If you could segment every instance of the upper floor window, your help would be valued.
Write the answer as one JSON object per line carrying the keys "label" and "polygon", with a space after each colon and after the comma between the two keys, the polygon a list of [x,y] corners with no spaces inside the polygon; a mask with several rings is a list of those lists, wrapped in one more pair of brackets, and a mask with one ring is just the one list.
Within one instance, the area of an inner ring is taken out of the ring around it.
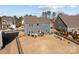
{"label": "upper floor window", "polygon": [[39,24],[36,25],[39,26]]}
{"label": "upper floor window", "polygon": [[30,24],[28,25],[33,27],[33,24]]}

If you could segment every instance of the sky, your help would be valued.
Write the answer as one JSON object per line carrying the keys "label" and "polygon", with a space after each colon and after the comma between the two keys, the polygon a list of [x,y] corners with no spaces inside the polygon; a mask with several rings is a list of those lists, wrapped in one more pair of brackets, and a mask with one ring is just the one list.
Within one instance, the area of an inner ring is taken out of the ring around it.
{"label": "sky", "polygon": [[13,15],[19,16],[23,16],[27,14],[29,14],[30,16],[30,14],[34,15],[39,16],[41,15],[42,11],[50,10],[51,12],[55,11],[56,12],[60,11],[65,13],[69,15],[74,15],[79,14],[79,5],[0,5],[0,16],[15,16]]}

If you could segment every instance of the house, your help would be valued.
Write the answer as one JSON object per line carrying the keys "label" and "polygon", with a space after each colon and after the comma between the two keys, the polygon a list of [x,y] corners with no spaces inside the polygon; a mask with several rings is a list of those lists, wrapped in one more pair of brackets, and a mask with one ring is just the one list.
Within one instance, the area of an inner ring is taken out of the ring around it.
{"label": "house", "polygon": [[59,30],[63,31],[62,30],[67,32],[71,32],[74,33],[76,31],[79,35],[79,16],[74,16],[62,15],[58,15],[58,17],[56,18],[54,26],[55,26],[55,29]]}
{"label": "house", "polygon": [[29,35],[33,34],[37,34],[44,33],[45,34],[50,33],[50,20],[47,18],[40,17],[32,16],[25,16],[24,19],[24,26],[25,34],[28,34],[26,35],[31,34]]}
{"label": "house", "polygon": [[15,26],[15,19],[13,17],[9,16],[3,16],[1,17],[2,29],[6,29],[12,27],[14,24]]}

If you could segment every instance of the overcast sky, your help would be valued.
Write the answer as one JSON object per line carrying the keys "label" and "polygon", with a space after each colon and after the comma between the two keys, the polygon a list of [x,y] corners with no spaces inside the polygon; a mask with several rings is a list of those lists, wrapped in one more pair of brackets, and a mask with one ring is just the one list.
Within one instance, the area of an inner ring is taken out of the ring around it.
{"label": "overcast sky", "polygon": [[10,16],[16,15],[17,16],[23,16],[27,14],[30,14],[40,16],[42,11],[44,11],[49,10],[53,12],[54,11],[56,11],[57,13],[58,10],[70,15],[75,15],[79,13],[79,6],[77,5],[48,5],[50,6],[46,5],[0,5],[0,14],[1,16],[5,15]]}

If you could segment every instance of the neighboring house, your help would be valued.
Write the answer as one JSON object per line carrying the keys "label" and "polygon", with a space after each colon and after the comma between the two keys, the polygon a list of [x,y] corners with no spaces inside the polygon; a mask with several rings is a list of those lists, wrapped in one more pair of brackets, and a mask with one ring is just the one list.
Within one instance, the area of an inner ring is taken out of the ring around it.
{"label": "neighboring house", "polygon": [[38,34],[42,32],[45,34],[50,32],[50,19],[45,18],[41,17],[31,16],[25,16],[24,19],[24,29],[26,34]]}
{"label": "neighboring house", "polygon": [[64,15],[60,15],[56,18],[55,22],[54,27],[55,25],[55,29],[62,30],[68,32],[72,32],[73,34],[76,30],[79,35],[79,16],[72,16]]}
{"label": "neighboring house", "polygon": [[1,17],[2,22],[1,20],[2,24],[2,29],[6,29],[11,27],[11,26],[15,25],[15,19],[13,17],[9,16],[5,16]]}

